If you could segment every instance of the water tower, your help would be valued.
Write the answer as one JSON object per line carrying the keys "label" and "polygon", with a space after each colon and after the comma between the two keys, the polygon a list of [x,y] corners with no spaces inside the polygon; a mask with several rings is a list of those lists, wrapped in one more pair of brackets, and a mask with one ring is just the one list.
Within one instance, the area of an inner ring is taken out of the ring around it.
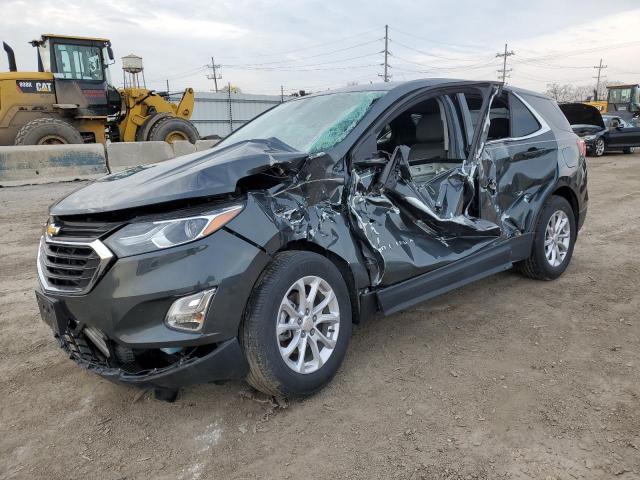
{"label": "water tower", "polygon": [[146,89],[146,82],[144,76],[142,57],[132,54],[130,54],[121,58],[122,63],[124,88],[130,87],[131,88],[140,88],[141,84],[140,81],[140,74],[142,78],[142,87]]}

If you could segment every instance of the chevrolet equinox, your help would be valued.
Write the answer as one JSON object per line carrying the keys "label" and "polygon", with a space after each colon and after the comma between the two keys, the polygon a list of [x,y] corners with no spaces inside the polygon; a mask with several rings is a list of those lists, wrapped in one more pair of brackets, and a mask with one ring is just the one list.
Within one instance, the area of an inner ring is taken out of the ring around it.
{"label": "chevrolet equinox", "polygon": [[36,295],[42,317],[72,360],[109,380],[156,390],[157,398],[174,399],[180,387],[196,383],[244,378],[254,387],[270,395],[295,397],[311,394],[331,380],[344,358],[353,326],[378,311],[388,315],[486,276],[513,268],[534,279],[551,280],[561,275],[569,265],[579,229],[585,220],[588,199],[585,148],[554,101],[536,93],[491,82],[428,79],[409,82],[359,86],[307,96],[282,103],[236,130],[212,149],[107,175],[52,204],[37,258],[39,285]]}

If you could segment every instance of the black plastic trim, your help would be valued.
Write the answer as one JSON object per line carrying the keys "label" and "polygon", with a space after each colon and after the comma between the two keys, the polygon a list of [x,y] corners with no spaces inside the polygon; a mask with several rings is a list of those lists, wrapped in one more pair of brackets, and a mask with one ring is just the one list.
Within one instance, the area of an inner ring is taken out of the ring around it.
{"label": "black plastic trim", "polygon": [[[533,237],[530,233],[516,237],[498,245],[490,247],[466,258],[460,260],[452,264],[385,288],[376,292],[381,311],[386,315],[394,313],[457,288],[502,271],[508,270],[514,263],[527,257],[530,250]],[[425,292],[420,295],[415,292]]]}

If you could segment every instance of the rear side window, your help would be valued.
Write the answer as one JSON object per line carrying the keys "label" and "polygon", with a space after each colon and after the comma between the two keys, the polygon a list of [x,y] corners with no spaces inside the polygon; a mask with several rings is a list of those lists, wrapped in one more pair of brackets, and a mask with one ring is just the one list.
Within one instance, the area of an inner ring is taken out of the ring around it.
{"label": "rear side window", "polygon": [[554,127],[568,132],[572,132],[571,126],[563,113],[558,106],[556,102],[548,98],[531,95],[522,95],[525,99],[536,111],[539,114],[544,118],[547,123]]}
{"label": "rear side window", "polygon": [[511,132],[511,136],[517,138],[529,135],[539,130],[541,126],[529,109],[514,95],[510,95]]}

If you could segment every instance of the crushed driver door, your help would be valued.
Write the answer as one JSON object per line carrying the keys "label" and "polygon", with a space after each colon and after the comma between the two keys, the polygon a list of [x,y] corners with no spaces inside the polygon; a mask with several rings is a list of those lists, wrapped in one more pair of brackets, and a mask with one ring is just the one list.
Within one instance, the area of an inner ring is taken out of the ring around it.
{"label": "crushed driver door", "polygon": [[497,224],[479,217],[479,190],[490,186],[479,184],[483,181],[478,162],[489,124],[488,117],[489,107],[499,88],[489,83],[477,87],[482,93],[482,107],[475,131],[467,149],[467,158],[458,166],[438,174],[426,183],[417,183],[412,176],[408,161],[410,149],[406,146],[397,146],[390,159],[377,154],[370,158],[353,158],[348,203],[355,230],[362,244],[374,285],[386,286],[447,265],[472,254],[496,242],[501,237],[501,229]]}

